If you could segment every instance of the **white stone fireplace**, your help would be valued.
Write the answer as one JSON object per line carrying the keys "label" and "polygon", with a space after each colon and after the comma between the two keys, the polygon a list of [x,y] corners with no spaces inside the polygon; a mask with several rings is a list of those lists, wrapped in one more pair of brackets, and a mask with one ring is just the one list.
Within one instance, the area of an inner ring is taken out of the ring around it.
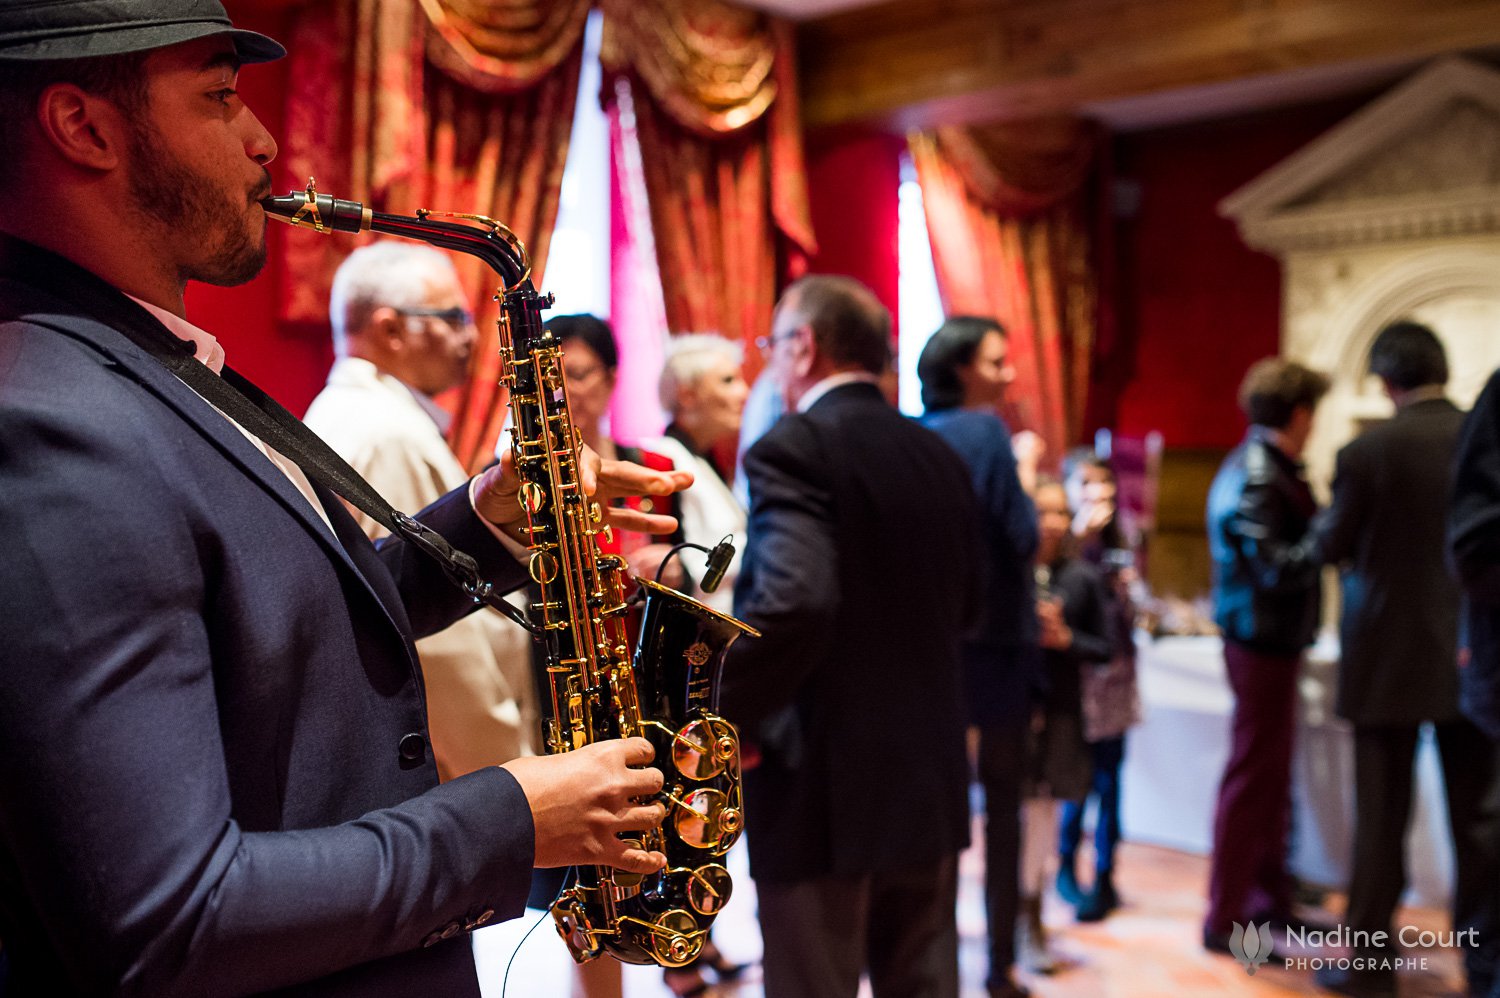
{"label": "white stone fireplace", "polygon": [[1454,58],[1435,63],[1224,200],[1220,212],[1236,220],[1247,243],[1279,257],[1284,267],[1281,353],[1330,374],[1334,384],[1321,409],[1306,455],[1310,477],[1325,494],[1336,451],[1367,421],[1389,416],[1390,405],[1366,370],[1369,345],[1383,324],[1407,317],[1430,325],[1447,346],[1452,374],[1450,393],[1463,407],[1470,404],[1500,360],[1500,71],[1481,63]]}

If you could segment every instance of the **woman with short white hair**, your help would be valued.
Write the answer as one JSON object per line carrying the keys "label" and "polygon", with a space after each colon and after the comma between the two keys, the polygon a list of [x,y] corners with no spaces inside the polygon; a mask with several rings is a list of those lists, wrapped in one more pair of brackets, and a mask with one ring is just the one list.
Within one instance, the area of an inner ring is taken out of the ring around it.
{"label": "woman with short white hair", "polygon": [[712,593],[702,593],[695,582],[703,577],[706,556],[690,548],[682,551],[682,563],[693,581],[689,588],[703,602],[726,613],[732,609],[734,584],[745,539],[746,514],[727,483],[732,472],[718,464],[719,455],[726,454],[731,462],[749,389],[742,375],[743,347],[713,332],[677,335],[670,340],[659,384],[660,402],[670,420],[664,437],[646,446],[672,459],[674,467],[693,471],[695,484],[679,496],[678,515],[685,540],[711,548],[727,535],[732,536],[737,552],[721,585]]}

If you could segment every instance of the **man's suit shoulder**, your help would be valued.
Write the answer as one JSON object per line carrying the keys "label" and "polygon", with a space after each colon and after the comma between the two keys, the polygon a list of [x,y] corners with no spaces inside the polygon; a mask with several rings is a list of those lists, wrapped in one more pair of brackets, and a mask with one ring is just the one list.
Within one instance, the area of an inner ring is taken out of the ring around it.
{"label": "man's suit shoulder", "polygon": [[136,379],[121,373],[126,366],[89,336],[72,336],[54,327],[23,319],[0,320],[0,408],[16,433],[21,424],[34,424],[41,433],[43,425],[52,427],[49,433],[71,426],[70,432],[95,441],[114,441],[147,460],[153,452],[141,442],[150,436]]}
{"label": "man's suit shoulder", "polygon": [[757,464],[783,465],[796,460],[811,460],[817,451],[816,435],[813,426],[806,413],[789,413],[781,418],[746,452],[744,460],[747,468]]}
{"label": "man's suit shoulder", "polygon": [[1339,450],[1340,460],[1357,462],[1371,460],[1393,448],[1416,446],[1429,446],[1435,442],[1451,442],[1455,447],[1466,413],[1444,399],[1420,404],[1421,408],[1416,411],[1398,414],[1394,417],[1374,424],[1357,435]]}

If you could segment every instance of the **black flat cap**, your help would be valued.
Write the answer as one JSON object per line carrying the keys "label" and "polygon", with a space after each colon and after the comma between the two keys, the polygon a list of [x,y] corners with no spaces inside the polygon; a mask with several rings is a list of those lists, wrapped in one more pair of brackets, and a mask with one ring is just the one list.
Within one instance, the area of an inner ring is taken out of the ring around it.
{"label": "black flat cap", "polygon": [[232,42],[242,63],[257,63],[279,59],[287,53],[282,45],[263,34],[234,28],[222,4],[216,0],[0,0],[0,61],[32,61],[86,58],[144,51],[210,36],[226,35]]}

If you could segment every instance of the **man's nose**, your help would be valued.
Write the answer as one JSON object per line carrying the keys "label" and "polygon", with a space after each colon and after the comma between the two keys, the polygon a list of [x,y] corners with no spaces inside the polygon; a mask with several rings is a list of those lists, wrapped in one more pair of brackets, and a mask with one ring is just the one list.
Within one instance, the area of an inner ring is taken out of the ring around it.
{"label": "man's nose", "polygon": [[265,166],[275,159],[279,149],[274,138],[262,124],[256,115],[246,107],[243,112],[248,118],[248,130],[245,141],[246,154],[261,166]]}

